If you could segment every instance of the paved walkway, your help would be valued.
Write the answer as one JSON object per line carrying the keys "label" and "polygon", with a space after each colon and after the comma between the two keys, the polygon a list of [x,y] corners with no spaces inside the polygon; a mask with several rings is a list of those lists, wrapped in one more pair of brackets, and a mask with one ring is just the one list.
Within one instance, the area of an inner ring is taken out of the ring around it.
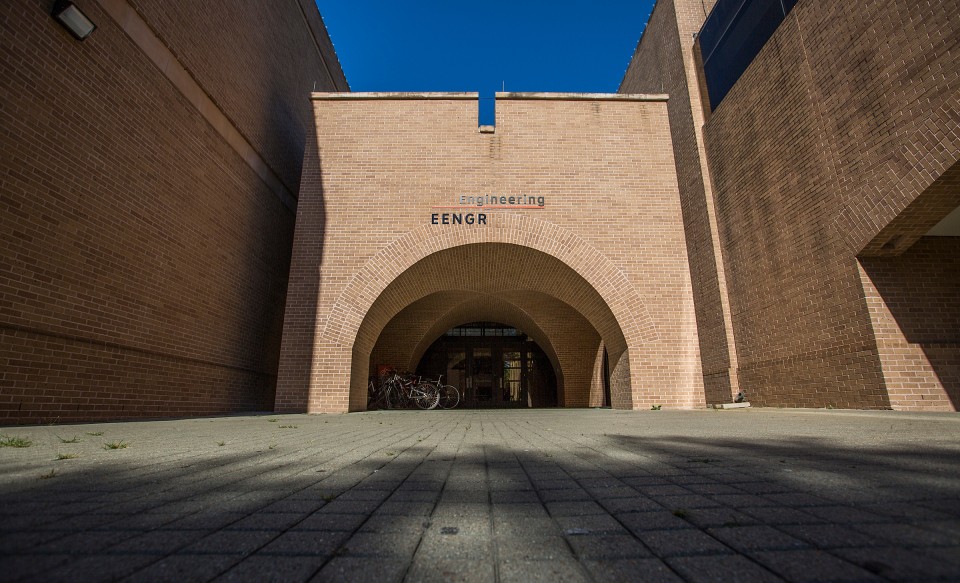
{"label": "paved walkway", "polygon": [[59,426],[0,428],[0,434],[32,441],[28,448],[0,447],[0,580],[265,581],[787,581],[960,580],[960,414],[756,410],[623,412],[586,410],[383,412],[343,415],[280,415]]}

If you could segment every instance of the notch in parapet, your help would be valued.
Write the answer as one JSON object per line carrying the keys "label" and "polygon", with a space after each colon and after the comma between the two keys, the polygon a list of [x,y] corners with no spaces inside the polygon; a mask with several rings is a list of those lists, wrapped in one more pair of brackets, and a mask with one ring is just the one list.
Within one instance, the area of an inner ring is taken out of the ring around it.
{"label": "notch in parapet", "polygon": [[486,96],[478,96],[478,124],[480,133],[490,134],[495,133],[496,115],[496,99],[494,94],[489,94]]}
{"label": "notch in parapet", "polygon": [[[544,100],[567,101],[666,101],[670,98],[665,94],[631,94],[609,93],[562,93],[540,92],[510,92],[503,91],[494,93],[493,97],[478,97],[479,111],[478,115],[479,121],[479,132],[485,134],[495,134],[496,106],[496,100],[500,99],[509,100]],[[493,121],[494,124],[483,123],[486,121]],[[490,106],[485,106],[488,100]]]}

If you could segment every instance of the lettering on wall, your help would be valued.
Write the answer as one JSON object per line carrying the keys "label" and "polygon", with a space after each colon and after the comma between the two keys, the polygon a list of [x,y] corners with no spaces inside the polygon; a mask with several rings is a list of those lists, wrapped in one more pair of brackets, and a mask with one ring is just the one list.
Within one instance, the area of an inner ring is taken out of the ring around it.
{"label": "lettering on wall", "polygon": [[487,219],[486,214],[482,213],[431,213],[431,224],[437,225],[439,224],[446,225],[450,224],[485,225]]}
{"label": "lettering on wall", "polygon": [[[430,224],[435,225],[487,225],[487,213],[477,211],[504,210],[542,210],[545,206],[545,196],[517,195],[512,196],[487,194],[485,195],[460,195],[457,204],[448,206],[433,206],[431,210],[440,211],[431,213]],[[441,212],[447,210],[452,212]]]}

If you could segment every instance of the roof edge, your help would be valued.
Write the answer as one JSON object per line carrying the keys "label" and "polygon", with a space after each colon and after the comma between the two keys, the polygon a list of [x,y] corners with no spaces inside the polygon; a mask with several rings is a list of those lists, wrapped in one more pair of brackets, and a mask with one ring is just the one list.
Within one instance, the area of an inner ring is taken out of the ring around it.
{"label": "roof edge", "polygon": [[628,65],[618,86],[618,91],[621,89],[626,81],[632,67],[636,61],[637,56],[641,49],[643,41],[647,36],[648,28],[653,19],[657,9],[661,4],[660,0],[656,0],[649,15],[632,54],[628,62]]}
{"label": "roof edge", "polygon": [[348,92],[313,92],[310,99],[319,101],[328,100],[450,100],[479,100],[479,93],[473,92]]}
{"label": "roof edge", "polygon": [[612,93],[559,93],[537,92],[497,92],[495,95],[496,99],[515,100],[547,100],[570,101],[639,101],[662,102],[668,101],[669,97],[667,94],[634,94]]}
{"label": "roof edge", "polygon": [[[341,91],[350,91],[350,85],[343,70],[325,22],[319,8],[313,0],[297,0],[301,14],[312,37],[324,68],[334,87]],[[325,51],[333,58],[329,60]]]}

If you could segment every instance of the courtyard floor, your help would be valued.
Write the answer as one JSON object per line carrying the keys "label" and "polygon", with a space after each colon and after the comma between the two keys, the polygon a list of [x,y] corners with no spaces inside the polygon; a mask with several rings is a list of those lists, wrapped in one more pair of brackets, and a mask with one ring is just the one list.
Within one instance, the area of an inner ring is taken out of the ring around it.
{"label": "courtyard floor", "polygon": [[31,442],[28,447],[0,447],[0,581],[89,581],[127,579],[133,581],[780,581],[960,580],[960,414],[749,409],[725,411],[621,411],[585,410],[407,411],[328,415],[258,415],[178,420],[0,428],[0,435]]}

